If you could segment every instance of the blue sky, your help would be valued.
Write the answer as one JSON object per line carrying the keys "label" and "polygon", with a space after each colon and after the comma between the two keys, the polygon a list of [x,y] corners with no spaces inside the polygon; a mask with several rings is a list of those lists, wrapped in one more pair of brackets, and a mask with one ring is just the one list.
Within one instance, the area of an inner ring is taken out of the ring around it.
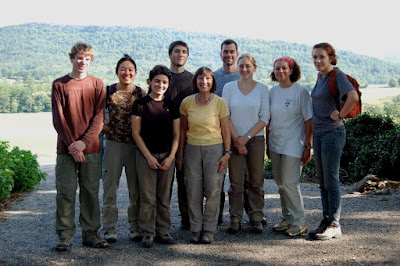
{"label": "blue sky", "polygon": [[233,38],[238,37],[258,38],[268,40],[280,40],[311,45],[321,42],[329,42],[337,49],[349,50],[361,54],[382,58],[386,56],[400,56],[400,39],[398,35],[398,5],[396,0],[365,1],[357,0],[337,0],[333,1],[313,0],[286,0],[278,1],[260,0],[230,1],[208,0],[198,1],[188,0],[184,1],[168,0],[143,0],[139,2],[132,0],[103,1],[91,0],[71,0],[67,1],[51,0],[21,0],[4,2],[0,15],[0,26],[14,25],[34,22],[73,25],[124,26],[146,26],[164,28],[170,28],[192,32],[199,32],[225,34]]}

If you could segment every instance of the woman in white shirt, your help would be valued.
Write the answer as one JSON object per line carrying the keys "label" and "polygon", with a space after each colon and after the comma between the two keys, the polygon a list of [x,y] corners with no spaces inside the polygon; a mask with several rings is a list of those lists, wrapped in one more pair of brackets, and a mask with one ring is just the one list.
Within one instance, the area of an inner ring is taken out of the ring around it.
{"label": "woman in white shirt", "polygon": [[304,206],[300,190],[299,182],[302,166],[311,160],[312,132],[312,108],[310,95],[306,88],[295,82],[301,77],[300,68],[296,61],[289,57],[281,57],[275,60],[273,72],[271,74],[272,81],[276,81],[280,84],[270,89],[270,102],[271,120],[267,132],[267,155],[271,160],[274,179],[278,185],[281,203],[283,219],[273,227],[273,231],[284,232],[290,236],[304,235],[307,231],[307,227],[305,223]]}
{"label": "woman in white shirt", "polygon": [[229,164],[229,176],[231,185],[229,191],[230,214],[231,224],[228,229],[228,233],[233,234],[237,233],[241,228],[241,224],[243,213],[243,194],[244,174],[246,165],[249,173],[249,185],[248,189],[249,205],[249,209],[248,213],[251,225],[251,232],[259,234],[263,232],[263,227],[261,222],[263,218],[264,196],[263,179],[265,146],[264,141],[264,128],[268,123],[270,118],[269,107],[269,98],[268,89],[265,84],[258,82],[253,79],[253,75],[257,68],[255,58],[250,54],[244,54],[238,58],[238,65],[240,80],[230,82],[225,85],[223,91],[223,97],[226,101],[230,112],[230,131],[234,146]]}

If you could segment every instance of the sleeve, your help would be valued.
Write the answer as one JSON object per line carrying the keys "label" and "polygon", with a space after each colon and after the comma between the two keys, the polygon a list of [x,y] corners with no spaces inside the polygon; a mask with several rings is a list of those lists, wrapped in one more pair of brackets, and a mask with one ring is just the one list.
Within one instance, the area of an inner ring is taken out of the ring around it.
{"label": "sleeve", "polygon": [[88,146],[94,141],[98,139],[103,126],[104,114],[105,103],[106,95],[105,88],[104,84],[102,80],[98,79],[95,84],[96,88],[96,93],[95,98],[96,96],[96,102],[94,108],[94,113],[87,130],[81,140]]}
{"label": "sleeve", "polygon": [[185,98],[182,102],[180,106],[180,112],[182,115],[187,116],[187,109],[189,98],[187,98],[189,97]]}
{"label": "sleeve", "polygon": [[56,81],[54,81],[52,85],[52,93],[51,97],[52,103],[52,109],[53,125],[57,133],[62,142],[64,142],[67,147],[75,141],[70,131],[65,118],[63,110],[63,97],[62,88],[60,84]]}
{"label": "sleeve", "polygon": [[344,96],[350,91],[355,89],[348,79],[346,75],[340,70],[336,72],[335,76],[335,80],[336,86],[339,92],[340,98],[341,99],[343,99],[343,95]]}
{"label": "sleeve", "polygon": [[141,103],[142,101],[140,99],[135,101],[133,106],[132,109],[131,115],[139,116],[141,117],[142,115],[142,111],[141,113],[142,108],[141,107]]}
{"label": "sleeve", "polygon": [[312,118],[312,106],[311,97],[307,89],[301,86],[300,89],[300,94],[299,99],[300,97],[300,103],[301,113],[303,117],[304,121],[306,121]]}
{"label": "sleeve", "polygon": [[228,108],[229,114],[230,112],[230,104],[231,94],[232,90],[230,86],[228,84],[230,83],[228,83],[224,85],[222,93],[222,97],[226,102],[226,104]]}
{"label": "sleeve", "polygon": [[269,97],[269,93],[267,85],[263,84],[260,85],[262,85],[260,98],[261,96],[261,102],[259,114],[259,119],[265,122],[265,124],[268,124],[270,119],[270,110]]}
{"label": "sleeve", "polygon": [[220,108],[219,113],[219,118],[221,119],[227,116],[229,116],[229,112],[226,101],[222,98],[218,96],[220,98],[219,101],[220,102],[219,105]]}

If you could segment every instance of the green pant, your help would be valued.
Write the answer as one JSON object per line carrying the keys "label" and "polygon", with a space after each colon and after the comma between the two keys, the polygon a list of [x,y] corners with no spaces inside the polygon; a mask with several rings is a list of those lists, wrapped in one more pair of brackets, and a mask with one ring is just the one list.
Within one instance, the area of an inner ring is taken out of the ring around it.
{"label": "green pant", "polygon": [[90,230],[98,230],[100,227],[100,211],[98,195],[99,191],[99,181],[101,174],[100,153],[94,153],[92,154],[85,154],[86,163],[76,163],[71,155],[67,154],[58,154],[56,161],[56,187],[57,191],[56,200],[56,232],[59,238],[72,238],[76,229],[74,222],[75,214],[75,201],[78,182],[79,184],[79,190],[80,212],[79,221],[83,232]]}

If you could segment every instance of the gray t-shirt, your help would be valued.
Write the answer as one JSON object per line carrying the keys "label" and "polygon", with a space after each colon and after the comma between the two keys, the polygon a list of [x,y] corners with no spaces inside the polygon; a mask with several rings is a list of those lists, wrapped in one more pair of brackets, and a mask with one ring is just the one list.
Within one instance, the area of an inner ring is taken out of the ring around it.
{"label": "gray t-shirt", "polygon": [[[343,120],[334,121],[330,118],[330,114],[336,109],[338,109],[337,103],[337,99],[331,93],[329,86],[329,73],[326,76],[318,78],[317,82],[311,94],[312,100],[313,116],[312,120],[313,128],[313,135],[320,135],[344,125]],[[346,76],[343,72],[339,70],[335,75],[336,88],[338,88],[340,99],[350,91],[355,89],[354,88]]]}
{"label": "gray t-shirt", "polygon": [[214,93],[221,97],[222,97],[223,87],[224,87],[226,83],[237,80],[240,78],[238,71],[229,73],[230,72],[225,72],[220,68],[214,72],[214,75],[216,80],[217,88],[215,92]]}

